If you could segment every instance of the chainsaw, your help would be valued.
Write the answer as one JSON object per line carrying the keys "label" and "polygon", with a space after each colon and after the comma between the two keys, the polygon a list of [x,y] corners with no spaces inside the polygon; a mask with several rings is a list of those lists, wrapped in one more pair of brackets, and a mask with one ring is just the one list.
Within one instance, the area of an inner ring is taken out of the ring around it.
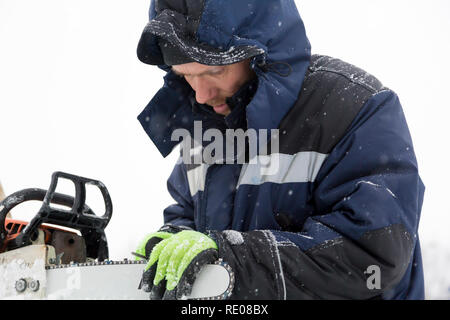
{"label": "chainsaw", "polygon": [[[0,202],[0,299],[30,299],[107,300],[111,299],[118,300],[122,299],[141,300],[149,299],[149,294],[139,288],[146,261],[142,259],[109,260],[108,246],[105,230],[112,217],[113,208],[110,195],[106,187],[102,182],[62,172],[54,172],[52,177],[50,186],[48,190],[33,188],[21,190],[8,196]],[[234,284],[234,276],[229,266],[219,259],[215,264],[206,265],[197,276],[190,294],[184,299],[225,299],[231,294]],[[11,209],[27,201],[42,201],[40,209],[29,222],[13,219],[10,215]],[[99,217],[86,203],[86,185],[92,185],[100,190],[106,211]],[[75,189],[75,197],[55,192],[60,178],[73,182]]]}

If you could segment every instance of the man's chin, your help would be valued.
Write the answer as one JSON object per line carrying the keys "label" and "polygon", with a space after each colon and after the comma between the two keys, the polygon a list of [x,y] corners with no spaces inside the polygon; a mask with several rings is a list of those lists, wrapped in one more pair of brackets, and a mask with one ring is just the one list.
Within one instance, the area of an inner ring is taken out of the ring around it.
{"label": "man's chin", "polygon": [[213,110],[217,113],[225,116],[229,114],[231,111],[228,105],[226,104],[223,104],[215,106],[214,105]]}

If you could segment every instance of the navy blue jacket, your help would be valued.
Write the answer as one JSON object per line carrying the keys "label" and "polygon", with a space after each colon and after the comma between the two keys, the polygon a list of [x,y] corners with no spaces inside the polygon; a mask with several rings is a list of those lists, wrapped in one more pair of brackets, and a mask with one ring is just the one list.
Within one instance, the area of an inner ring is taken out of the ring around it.
{"label": "navy blue jacket", "polygon": [[[163,156],[167,156],[179,142],[170,140],[174,129],[184,128],[193,134],[193,121],[201,119],[204,129],[279,129],[280,146],[277,155],[279,169],[275,175],[265,175],[259,164],[212,164],[187,165],[178,161],[168,181],[168,190],[177,203],[164,210],[165,223],[186,226],[211,235],[218,244],[220,257],[230,264],[237,277],[232,299],[424,299],[424,283],[418,230],[424,187],[419,175],[412,142],[399,99],[393,91],[384,87],[375,77],[352,65],[326,56],[311,55],[310,45],[294,1],[282,0],[219,1],[207,0],[197,35],[200,41],[214,44],[223,48],[252,43],[266,52],[252,59],[251,66],[257,76],[256,87],[249,102],[235,107],[229,117],[221,117],[195,102],[193,92],[185,80],[177,76],[166,66],[159,66],[167,71],[164,84],[138,118],[144,128]],[[371,286],[374,265],[379,271],[380,285]]]}

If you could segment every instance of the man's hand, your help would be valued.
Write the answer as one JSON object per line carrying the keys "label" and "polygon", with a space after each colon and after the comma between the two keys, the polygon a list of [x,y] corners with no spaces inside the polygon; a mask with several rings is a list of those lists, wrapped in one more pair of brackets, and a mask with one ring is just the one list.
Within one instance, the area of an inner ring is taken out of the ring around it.
{"label": "man's hand", "polygon": [[152,251],[144,273],[143,280],[145,287],[151,290],[151,299],[176,299],[181,297],[190,293],[197,274],[205,264],[212,263],[217,260],[217,244],[209,237],[202,233],[194,231],[183,231],[166,238],[155,245]]}

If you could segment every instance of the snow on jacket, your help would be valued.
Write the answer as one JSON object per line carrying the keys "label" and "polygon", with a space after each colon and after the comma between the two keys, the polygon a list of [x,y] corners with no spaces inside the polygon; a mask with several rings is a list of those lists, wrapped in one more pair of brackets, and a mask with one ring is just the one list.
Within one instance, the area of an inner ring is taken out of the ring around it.
{"label": "snow on jacket", "polygon": [[[279,169],[275,175],[265,175],[258,164],[185,164],[180,158],[168,180],[168,190],[177,203],[164,210],[164,223],[185,226],[211,235],[218,243],[220,257],[232,267],[236,277],[236,285],[231,298],[238,299],[424,299],[423,273],[418,230],[424,187],[419,175],[412,142],[399,99],[395,93],[382,85],[375,77],[352,65],[331,57],[312,55],[303,24],[293,0],[247,1],[238,0],[220,1],[206,0],[197,36],[201,41],[225,48],[242,43],[257,45],[265,53],[253,58],[251,65],[257,76],[257,87],[250,102],[243,108],[236,108],[224,120],[195,103],[193,92],[185,80],[177,76],[166,66],[159,66],[167,71],[163,85],[138,118],[146,132],[164,156],[168,155],[179,142],[170,140],[174,130],[184,128],[193,134],[194,120],[202,120],[203,129],[279,129]],[[379,271],[380,285],[370,285],[373,267]],[[283,68],[287,62],[293,68],[288,73]]]}

